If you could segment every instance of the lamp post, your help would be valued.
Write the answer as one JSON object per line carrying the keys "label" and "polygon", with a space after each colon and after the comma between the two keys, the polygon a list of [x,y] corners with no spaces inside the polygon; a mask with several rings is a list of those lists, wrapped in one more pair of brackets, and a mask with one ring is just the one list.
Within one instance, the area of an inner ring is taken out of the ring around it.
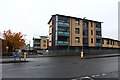
{"label": "lamp post", "polygon": [[[83,41],[84,43],[83,38],[84,38],[83,35],[84,34],[82,34],[82,45],[81,56],[79,57],[84,58],[84,44]],[[85,25],[82,25],[82,33],[83,33],[83,27]],[[84,16],[83,21],[84,22],[86,17],[85,18]],[[82,23],[84,24],[86,23],[84,23]]]}

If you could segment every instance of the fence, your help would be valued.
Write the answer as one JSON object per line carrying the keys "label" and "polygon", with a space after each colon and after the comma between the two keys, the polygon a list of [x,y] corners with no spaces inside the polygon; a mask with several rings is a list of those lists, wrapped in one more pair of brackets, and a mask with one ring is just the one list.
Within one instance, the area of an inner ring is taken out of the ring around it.
{"label": "fence", "polygon": [[[87,48],[89,49],[84,49],[83,51],[85,55],[97,55],[110,54],[119,54],[120,50],[120,48],[118,49],[102,48],[97,48],[99,49],[95,48],[94,49],[92,48]],[[52,50],[48,52],[47,55],[56,56],[75,56],[78,55],[76,56],[80,55],[81,51],[82,50]]]}

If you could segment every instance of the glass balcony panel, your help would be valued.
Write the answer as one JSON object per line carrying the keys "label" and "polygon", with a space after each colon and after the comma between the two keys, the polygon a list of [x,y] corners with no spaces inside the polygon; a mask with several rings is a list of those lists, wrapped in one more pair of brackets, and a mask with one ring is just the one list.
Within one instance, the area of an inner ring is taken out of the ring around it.
{"label": "glass balcony panel", "polygon": [[97,46],[101,46],[101,43],[96,43]]}
{"label": "glass balcony panel", "polygon": [[96,31],[101,31],[101,28],[96,28]]}
{"label": "glass balcony panel", "polygon": [[71,25],[68,23],[62,22],[58,22],[58,25],[61,26],[65,26],[69,27]]}
{"label": "glass balcony panel", "polygon": [[58,41],[58,43],[63,43],[63,41]]}
{"label": "glass balcony panel", "polygon": [[41,48],[36,46],[35,46],[34,48]]}
{"label": "glass balcony panel", "polygon": [[69,44],[69,41],[64,41],[64,43]]}
{"label": "glass balcony panel", "polygon": [[59,44],[69,44],[69,41],[58,41]]}
{"label": "glass balcony panel", "polygon": [[34,42],[34,44],[40,44],[40,42]]}
{"label": "glass balcony panel", "polygon": [[96,35],[97,38],[101,38],[101,35]]}
{"label": "glass balcony panel", "polygon": [[71,33],[67,32],[60,32],[59,30],[58,34],[64,34],[69,35]]}
{"label": "glass balcony panel", "polygon": [[85,38],[89,37],[87,35],[83,35],[84,39]]}

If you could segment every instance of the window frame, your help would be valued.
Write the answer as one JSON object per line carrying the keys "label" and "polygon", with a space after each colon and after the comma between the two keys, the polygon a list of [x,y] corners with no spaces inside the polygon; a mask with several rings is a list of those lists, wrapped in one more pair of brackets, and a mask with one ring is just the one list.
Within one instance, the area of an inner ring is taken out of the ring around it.
{"label": "window frame", "polygon": [[80,21],[76,19],[75,21],[75,25],[80,25]]}
{"label": "window frame", "polygon": [[91,43],[94,43],[93,38],[91,38]]}
{"label": "window frame", "polygon": [[80,34],[80,28],[75,28],[75,32],[76,34]]}
{"label": "window frame", "polygon": [[[80,37],[75,37],[75,43],[80,43]],[[79,40],[76,40],[77,39]]]}

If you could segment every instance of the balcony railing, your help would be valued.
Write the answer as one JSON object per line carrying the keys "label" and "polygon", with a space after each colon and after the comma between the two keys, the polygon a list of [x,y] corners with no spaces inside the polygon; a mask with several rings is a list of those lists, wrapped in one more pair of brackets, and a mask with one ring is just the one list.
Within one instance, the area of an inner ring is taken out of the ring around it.
{"label": "balcony railing", "polygon": [[100,43],[96,43],[97,46],[101,46],[103,44]]}
{"label": "balcony railing", "polygon": [[88,36],[87,35],[83,35],[83,38],[88,38]]}
{"label": "balcony railing", "polygon": [[40,44],[40,42],[34,42],[34,44]]}
{"label": "balcony railing", "polygon": [[41,48],[38,46],[34,46],[34,48]]}
{"label": "balcony railing", "polygon": [[58,34],[69,35],[71,33],[67,32],[60,32],[59,30]]}
{"label": "balcony railing", "polygon": [[96,38],[101,38],[101,35],[96,35]]}
{"label": "balcony railing", "polygon": [[59,22],[58,21],[58,26],[64,26],[69,27],[71,25],[69,23]]}
{"label": "balcony railing", "polygon": [[88,30],[88,28],[87,27],[83,27],[83,30]]}
{"label": "balcony railing", "polygon": [[101,31],[101,28],[96,28],[96,31]]}
{"label": "balcony railing", "polygon": [[69,41],[58,41],[58,44],[69,44]]}

